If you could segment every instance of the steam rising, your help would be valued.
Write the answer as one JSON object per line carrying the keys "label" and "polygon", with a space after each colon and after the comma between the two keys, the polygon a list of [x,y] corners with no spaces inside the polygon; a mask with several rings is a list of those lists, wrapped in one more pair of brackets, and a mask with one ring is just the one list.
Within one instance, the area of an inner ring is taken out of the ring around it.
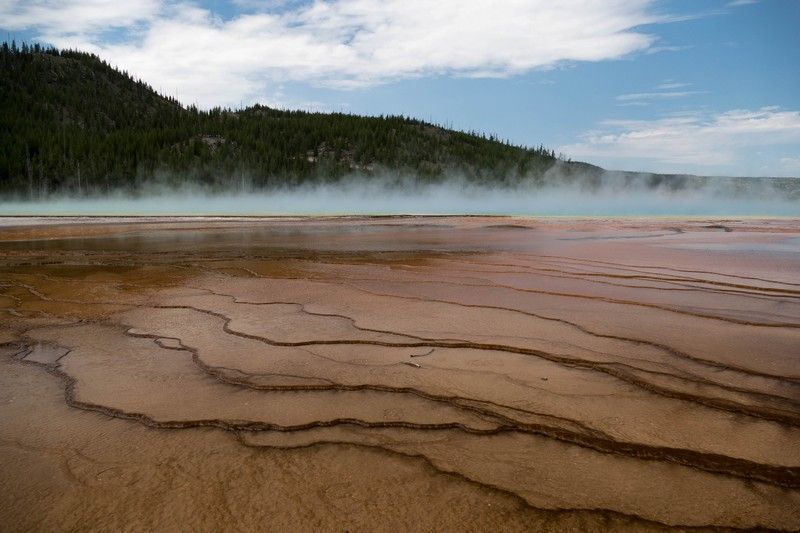
{"label": "steam rising", "polygon": [[171,189],[153,186],[132,196],[121,193],[84,198],[62,196],[33,201],[13,200],[0,202],[0,215],[379,215],[402,214],[449,214],[542,216],[800,216],[800,200],[762,184],[749,185],[746,191],[732,191],[730,187],[710,186],[651,186],[628,178],[624,180],[608,178],[599,183],[574,180],[564,184],[552,179],[544,182],[524,182],[502,187],[491,187],[472,184],[456,178],[425,185],[399,179],[352,178],[333,183],[263,190],[241,189],[234,191],[215,191],[192,188]]}

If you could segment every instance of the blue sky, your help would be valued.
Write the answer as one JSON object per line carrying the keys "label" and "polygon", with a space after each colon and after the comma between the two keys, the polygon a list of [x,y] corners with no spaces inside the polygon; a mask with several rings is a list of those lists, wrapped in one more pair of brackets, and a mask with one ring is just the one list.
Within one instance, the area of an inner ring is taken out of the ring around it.
{"label": "blue sky", "polygon": [[188,104],[238,106],[258,102],[273,106],[366,114],[405,114],[462,129],[496,134],[518,144],[549,146],[571,158],[620,169],[708,174],[800,176],[800,0],[725,1],[577,0],[438,1],[394,0],[257,1],[253,0],[178,2],[159,0],[120,2],[108,0],[0,0],[0,28],[18,38],[90,50]]}

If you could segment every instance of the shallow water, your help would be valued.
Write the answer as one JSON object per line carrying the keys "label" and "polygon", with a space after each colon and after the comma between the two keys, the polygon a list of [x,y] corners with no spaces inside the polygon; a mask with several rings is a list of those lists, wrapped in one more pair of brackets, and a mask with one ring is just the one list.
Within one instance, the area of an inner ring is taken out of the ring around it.
{"label": "shallow water", "polygon": [[0,493],[0,520],[14,529],[259,529],[351,529],[649,530],[685,526],[767,527],[791,530],[800,527],[800,266],[784,247],[800,247],[797,220],[650,220],[358,217],[341,219],[125,220],[114,224],[64,220],[54,225],[17,224],[0,230],[0,343],[0,452],[6,468]]}
{"label": "shallow water", "polygon": [[406,214],[449,215],[454,213],[472,215],[555,216],[773,216],[800,216],[800,201],[776,190],[756,188],[748,193],[735,195],[711,188],[672,191],[665,189],[642,187],[612,187],[590,190],[570,186],[554,187],[487,187],[456,182],[390,187],[379,179],[266,191],[204,193],[195,189],[180,191],[146,191],[136,197],[120,194],[103,197],[80,198],[58,197],[35,201],[18,201],[3,199],[0,211],[2,215],[171,216],[177,215],[234,216],[256,216],[279,215],[314,216],[363,214],[372,215],[401,215]]}

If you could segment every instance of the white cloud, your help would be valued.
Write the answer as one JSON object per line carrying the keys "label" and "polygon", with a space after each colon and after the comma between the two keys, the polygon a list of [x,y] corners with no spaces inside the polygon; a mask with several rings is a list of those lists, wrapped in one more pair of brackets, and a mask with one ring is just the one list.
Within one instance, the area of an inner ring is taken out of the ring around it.
{"label": "white cloud", "polygon": [[[608,166],[635,168],[643,165],[651,170],[664,171],[725,173],[743,175],[753,166],[752,156],[756,149],[772,150],[786,145],[794,150],[800,149],[800,111],[782,110],[776,107],[764,107],[756,110],[737,109],[713,115],[698,113],[683,113],[652,120],[607,120],[602,125],[602,129],[586,133],[577,143],[560,147],[560,151],[574,158],[591,158]],[[796,171],[789,170],[784,160],[784,175],[796,175]]]}
{"label": "white cloud", "polygon": [[[601,2],[586,0],[510,0],[499,2],[488,0],[322,0],[301,4],[276,2],[259,11],[245,13],[224,21],[209,11],[191,4],[149,0],[140,3],[93,0],[88,2],[40,0],[31,2],[15,1],[0,9],[4,27],[34,29],[41,38],[58,46],[86,48],[186,102],[197,102],[200,106],[245,104],[260,99],[276,81],[300,81],[343,88],[367,86],[399,79],[433,75],[482,76],[503,77],[574,61],[600,61],[618,58],[650,47],[656,39],[637,28],[661,20],[651,13],[652,0],[612,0]],[[120,40],[103,41],[102,29],[139,25]]]}
{"label": "white cloud", "polygon": [[619,101],[634,101],[660,99],[672,99],[690,96],[703,93],[700,91],[660,91],[656,92],[632,93],[619,95],[615,98]]}
{"label": "white cloud", "polygon": [[671,80],[666,80],[655,88],[661,90],[671,90],[690,86],[692,84],[675,82]]}
{"label": "white cloud", "polygon": [[[655,90],[647,92],[631,93],[618,95],[615,99],[619,102],[621,106],[645,106],[656,100],[673,100],[706,93],[705,91],[687,90],[685,88],[691,85],[687,83],[677,83],[667,79],[666,81],[656,86]],[[676,89],[683,89],[685,90],[674,90]]]}
{"label": "white cloud", "polygon": [[128,27],[154,18],[161,10],[161,0],[120,1],[116,0],[3,0],[0,4],[0,27],[9,30],[20,30],[34,28],[44,33],[72,34],[77,33],[103,31],[113,28]]}
{"label": "white cloud", "polygon": [[682,51],[694,48],[694,45],[661,45],[659,46],[652,46],[646,49],[645,52],[647,54],[654,54],[662,52],[675,52]]}

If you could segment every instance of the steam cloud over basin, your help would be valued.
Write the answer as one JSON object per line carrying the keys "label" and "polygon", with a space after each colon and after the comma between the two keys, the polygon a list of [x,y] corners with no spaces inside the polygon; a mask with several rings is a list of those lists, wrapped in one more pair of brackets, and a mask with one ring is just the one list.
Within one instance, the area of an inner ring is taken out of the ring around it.
{"label": "steam cloud over basin", "polygon": [[[0,523],[9,530],[138,529],[277,530],[461,530],[646,531],[695,526],[798,530],[800,523],[800,223],[796,218],[589,219],[481,217],[368,217],[272,218],[9,218],[0,220]],[[482,201],[493,202],[515,200],[510,192],[488,191]],[[453,191],[439,187],[426,193],[441,200]]]}
{"label": "steam cloud over basin", "polygon": [[525,185],[486,187],[455,180],[429,185],[380,181],[351,180],[335,184],[252,191],[204,191],[193,188],[178,191],[150,187],[133,196],[120,193],[107,196],[86,198],[55,197],[38,201],[21,201],[7,200],[0,202],[0,215],[137,215],[249,215],[392,214],[465,214],[595,216],[697,216],[710,215],[733,216],[800,216],[800,199],[780,193],[768,187],[753,187],[736,195],[726,188],[709,187],[677,189],[605,185],[594,188],[576,185],[534,187]]}

